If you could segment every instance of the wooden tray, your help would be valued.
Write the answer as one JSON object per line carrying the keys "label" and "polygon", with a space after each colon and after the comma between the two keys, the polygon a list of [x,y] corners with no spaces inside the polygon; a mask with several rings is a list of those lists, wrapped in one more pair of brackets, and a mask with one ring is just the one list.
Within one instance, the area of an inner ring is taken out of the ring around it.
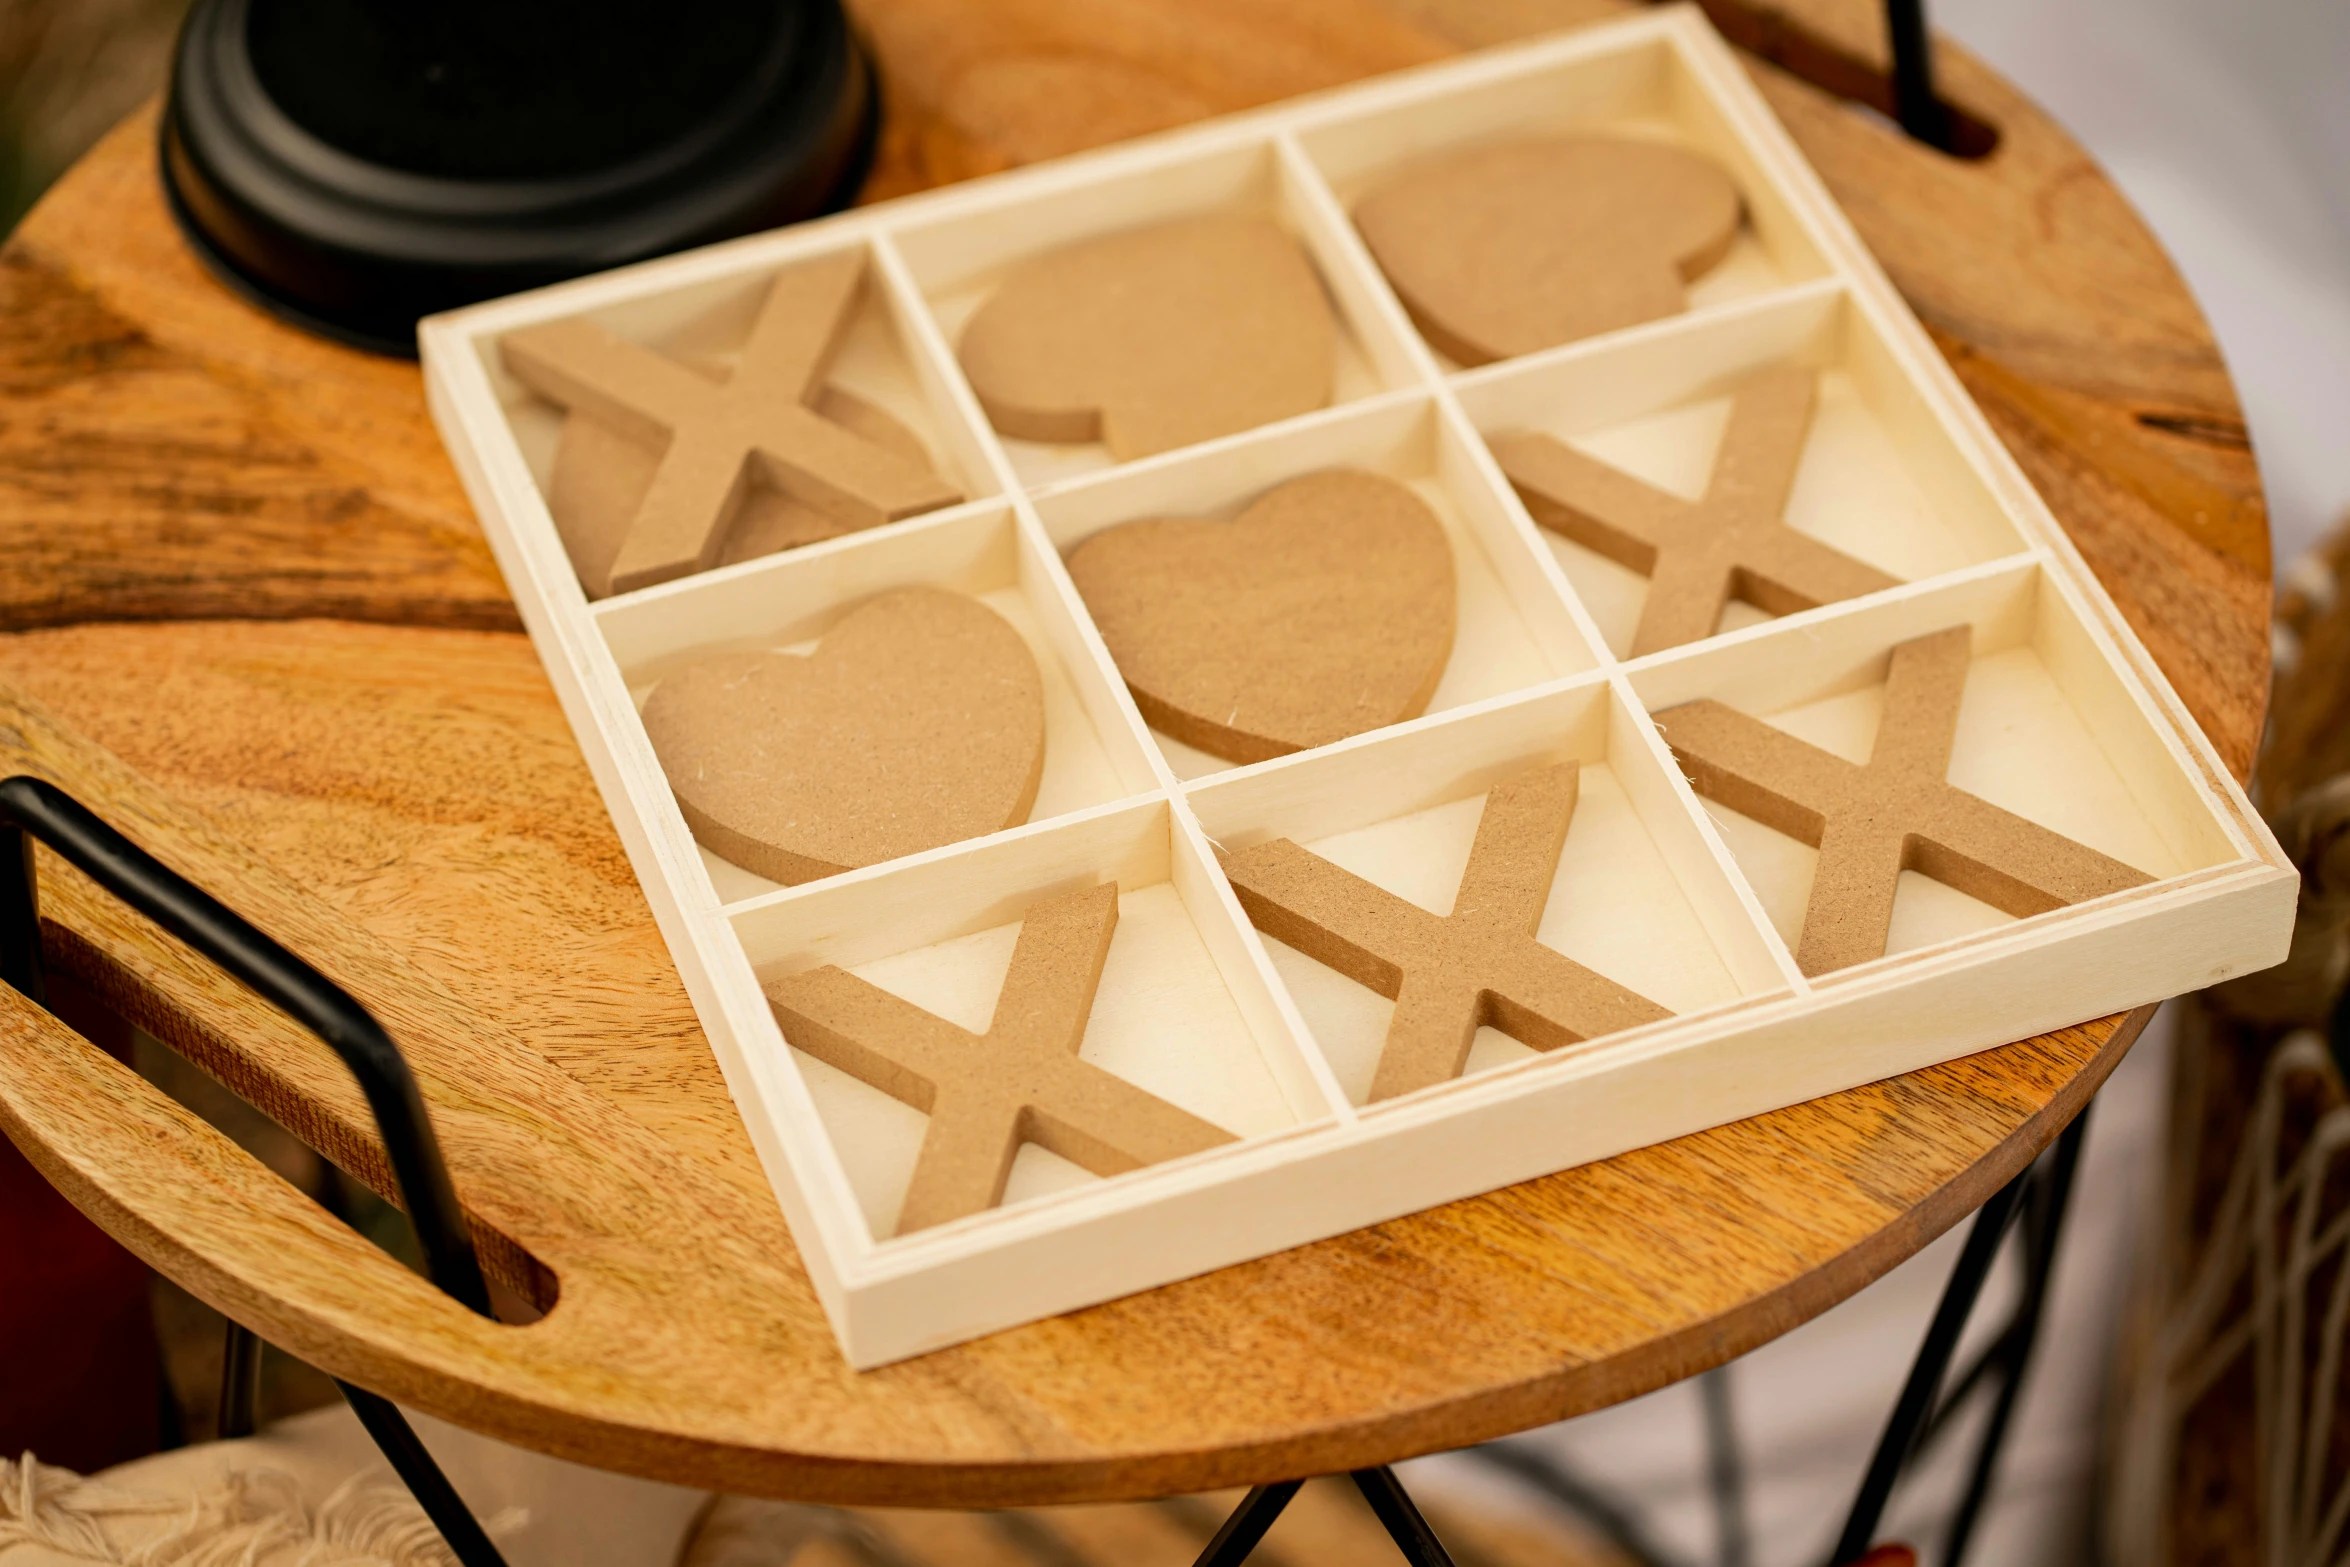
{"label": "wooden tray", "polygon": [[[1496,52],[440,317],[421,330],[431,406],[621,833],[850,1361],[865,1367],[2127,1007],[2281,959],[2296,880],[2257,816],[1731,57],[1696,11],[1672,10]],[[724,352],[778,268],[849,246],[867,250],[873,283],[831,380],[895,413],[972,502],[590,604],[542,500],[560,415],[503,373],[494,345],[514,327],[581,314],[670,353]],[[920,581],[980,595],[1026,637],[1046,678],[1046,772],[1028,825],[824,881],[783,889],[702,851],[689,833],[636,714],[643,692],[682,661],[724,648],[801,646],[871,593]],[[1098,528],[1142,516],[1229,513],[1283,478],[1342,464],[1408,482],[1442,517],[1460,574],[1460,636],[1426,716],[1319,750],[1236,769],[1146,729],[1062,567],[1062,554]],[[961,378],[950,343],[1009,262],[1076,237],[1208,209],[1268,212],[1304,242],[1343,321],[1337,397],[1317,413],[1144,461],[996,437]],[[1347,202],[1376,174],[1438,147],[1567,125],[1673,138],[1720,160],[1746,196],[1746,230],[1681,316],[1464,373],[1422,344],[1346,219]],[[1115,879],[1122,915],[1084,1055],[1243,1136],[1231,1146],[1102,1182],[1029,1147],[999,1209],[892,1238],[924,1118],[787,1046],[760,981],[836,962],[974,1027],[987,1016],[1021,908],[1045,893]],[[1863,757],[1890,648],[1960,623],[1974,640],[1952,781],[2156,875],[2151,886],[2019,921],[1909,876],[1887,958],[1807,981],[1790,957],[1812,851],[1694,796],[1646,715],[1706,695]],[[1249,928],[1213,852],[1286,835],[1405,895],[1446,906],[1484,790],[1541,759],[1581,762],[1582,792],[1542,939],[1675,1010],[1672,1019],[1541,1057],[1488,1029],[1459,1081],[1363,1106],[1387,1002]],[[1479,432],[1543,427],[1664,485],[1702,479],[1729,380],[1781,362],[1818,368],[1822,397],[1789,518],[1905,580],[1898,588],[1624,661],[1641,580],[1535,527],[1484,449]]]}

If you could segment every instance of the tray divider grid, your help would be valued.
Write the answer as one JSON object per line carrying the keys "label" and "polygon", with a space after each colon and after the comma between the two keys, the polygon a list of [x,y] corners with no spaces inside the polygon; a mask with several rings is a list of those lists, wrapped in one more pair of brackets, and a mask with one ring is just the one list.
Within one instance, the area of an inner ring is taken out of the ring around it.
{"label": "tray divider grid", "polygon": [[1019,541],[1033,559],[1045,589],[1060,603],[1075,624],[1093,676],[1106,685],[1129,744],[1139,749],[1154,779],[1153,791],[1172,799],[1180,797],[1179,784],[1133,699],[1061,557],[1026,492],[1016,495],[1013,508]]}
{"label": "tray divider grid", "polygon": [[875,270],[903,334],[902,342],[926,391],[936,400],[943,396],[953,412],[965,440],[983,455],[999,495],[1014,497],[1025,491],[1001,442],[964,377],[952,347],[946,341],[929,302],[895,242],[890,227],[877,223],[868,239]]}
{"label": "tray divider grid", "polygon": [[1657,729],[1648,710],[1621,669],[1609,671],[1607,679],[1619,703],[1632,719],[1629,728],[1657,765],[1663,769],[1675,796],[1712,858],[1715,866],[1788,989],[1800,998],[1810,995],[1812,988],[1693,788]]}
{"label": "tray divider grid", "polygon": [[[1216,844],[1207,836],[1180,787],[1170,794],[1172,829],[1184,847],[1204,864],[1207,881],[1216,895],[1216,917],[1247,958],[1255,976],[1272,1003],[1274,1013],[1293,1050],[1306,1068],[1312,1089],[1320,1101],[1315,1115],[1306,1115],[1306,1107],[1297,1104],[1289,1082],[1282,1083],[1302,1121],[1330,1117],[1342,1131],[1355,1123],[1359,1116],[1285,984],[1280,980],[1262,939],[1240,905],[1217,859]],[[1204,911],[1193,907],[1193,919],[1202,920]],[[1235,1000],[1246,1008],[1243,998],[1236,993]]]}
{"label": "tray divider grid", "polygon": [[1325,270],[1327,283],[1339,292],[1340,305],[1353,305],[1352,316],[1366,311],[1379,336],[1363,345],[1376,367],[1397,383],[1432,387],[1442,383],[1441,369],[1363,242],[1352,221],[1307,152],[1293,134],[1286,131],[1273,138],[1279,177],[1308,230],[1302,237]]}
{"label": "tray divider grid", "polygon": [[1835,271],[1821,276],[1575,340],[1522,355],[1453,371],[1442,378],[1449,389],[1466,390],[1543,373],[1551,367],[1588,359],[1609,357],[1654,339],[1732,330],[1753,318],[1776,315],[1810,300],[1853,296],[1857,293],[1850,279]]}
{"label": "tray divider grid", "polygon": [[[1564,611],[1582,645],[1581,669],[1613,670],[1619,662],[1512,485],[1500,469],[1479,432],[1460,405],[1450,386],[1439,381],[1433,393],[1440,430],[1449,433],[1466,455],[1469,479],[1494,499],[1537,578]],[[1562,677],[1580,671],[1560,666],[1555,648],[1546,645],[1545,651],[1552,654],[1554,672]]]}

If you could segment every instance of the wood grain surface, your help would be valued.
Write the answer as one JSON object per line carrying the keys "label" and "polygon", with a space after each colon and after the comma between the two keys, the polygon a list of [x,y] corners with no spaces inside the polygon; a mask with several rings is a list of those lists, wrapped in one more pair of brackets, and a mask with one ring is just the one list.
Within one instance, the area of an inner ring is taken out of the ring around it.
{"label": "wood grain surface", "polygon": [[[933,1505],[1039,1503],[1185,1492],[1382,1461],[1500,1434],[1633,1396],[1764,1342],[1852,1293],[1966,1214],[2055,1135],[2121,1057],[2144,1014],[2092,1023],[866,1374],[845,1369],[599,800],[425,416],[415,368],[346,352],[268,321],[209,279],[176,238],[155,186],[151,114],[117,130],[29,218],[0,260],[0,765],[49,774],[362,996],[413,1055],[494,1273],[549,1312],[529,1327],[485,1323],[440,1298],[100,1051],[0,993],[0,1126],[114,1234],[193,1291],[320,1367],[499,1436],[580,1459],[708,1486],[826,1500]],[[2248,769],[2266,692],[2267,537],[2257,478],[2219,352],[2170,263],[2092,162],[2028,102],[1954,48],[1942,52],[1947,87],[2004,138],[1983,162],[1950,160],[1766,65],[1762,86],[2228,760]],[[890,111],[872,193],[885,195],[1343,81],[1503,36],[1613,13],[1608,1],[1017,0],[980,10],[938,0],[867,0],[856,9],[886,68]],[[52,862],[43,872],[50,958],[365,1179],[383,1183],[355,1090],[315,1045]],[[1881,53],[1869,0],[1801,0],[1805,36],[1864,61]]]}

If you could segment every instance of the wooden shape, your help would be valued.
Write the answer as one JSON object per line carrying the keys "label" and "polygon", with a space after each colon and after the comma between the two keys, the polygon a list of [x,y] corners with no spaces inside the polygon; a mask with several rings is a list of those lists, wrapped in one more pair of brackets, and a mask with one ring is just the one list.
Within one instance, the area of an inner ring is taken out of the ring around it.
{"label": "wooden shape", "polygon": [[748,488],[753,466],[774,487],[856,529],[951,504],[961,495],[922,465],[823,416],[810,406],[862,290],[866,262],[861,250],[850,250],[783,270],[773,280],[732,376],[720,386],[681,363],[584,319],[568,319],[511,331],[498,341],[504,366],[530,389],[576,414],[585,413],[662,450],[661,460],[606,575],[582,578],[591,596],[600,597],[668,580],[710,567]]}
{"label": "wooden shape", "polygon": [[1011,437],[1054,442],[1100,441],[1121,461],[1195,443],[1321,408],[1332,394],[1336,329],[1321,281],[1296,240],[1267,219],[1215,214],[1135,228],[1065,246],[1021,264],[986,300],[962,333],[959,356],[967,378],[996,429]]}
{"label": "wooden shape", "polygon": [[1456,607],[1454,567],[1442,524],[1409,488],[1389,478],[1348,470],[1327,470],[1291,480],[1258,497],[1235,520],[1151,519],[1111,527],[1086,539],[1068,559],[1069,571],[1147,722],[1176,740],[1236,762],[1252,762],[1313,747],[1418,715],[1432,697],[1451,651]]}
{"label": "wooden shape", "polygon": [[1635,657],[1711,636],[1732,597],[1779,616],[1894,586],[1899,580],[1787,525],[1782,519],[1813,413],[1817,378],[1809,370],[1767,370],[1740,383],[1705,495],[1693,503],[1659,489],[1539,432],[1491,437],[1488,446],[1538,523],[1651,578],[1629,655]]}
{"label": "wooden shape", "polygon": [[1816,976],[1884,955],[1900,873],[1912,869],[2020,918],[2148,883],[2148,875],[1946,782],[1970,654],[1971,629],[1961,625],[1901,644],[1892,650],[1877,735],[1867,764],[1855,764],[1712,699],[1686,703],[1657,714],[1655,722],[1699,793],[1819,849],[1820,855],[1796,957],[1804,974]]}
{"label": "wooden shape", "polygon": [[931,1117],[897,1229],[900,1235],[979,1212],[1000,1202],[1019,1145],[1029,1140],[1101,1177],[1121,1174],[1230,1142],[1231,1134],[1084,1060],[1078,1054],[1118,917],[1118,887],[1106,884],[1044,900],[1028,908],[988,1031],[975,1035],[836,967],[825,966],[768,985],[765,991],[790,1043]]}
{"label": "wooden shape", "polygon": [[1480,1026],[1494,1027],[1542,1052],[1671,1016],[1671,1012],[1535,940],[1579,794],[1576,765],[1558,764],[1518,776],[1490,791],[1450,915],[1438,916],[1280,838],[1222,858],[1223,867],[1252,923],[1267,933],[1397,1003],[1368,1097],[1374,1102],[1458,1077]]}
{"label": "wooden shape", "polygon": [[919,586],[873,597],[834,625],[809,656],[757,650],[709,656],[659,681],[643,710],[644,725],[695,837],[723,858],[790,885],[1011,827],[1027,819],[1041,779],[1045,739],[1041,677],[1025,641],[998,615],[970,597]]}
{"label": "wooden shape", "polygon": [[[547,491],[548,510],[582,582],[608,582],[623,543],[661,465],[663,450],[585,412],[567,416],[559,438]],[[854,531],[856,525],[764,481],[755,473],[730,524],[724,528],[711,563],[724,566]],[[929,471],[933,460],[918,436],[887,411],[837,386],[825,385],[812,405],[817,415]]]}
{"label": "wooden shape", "polygon": [[1725,256],[1738,231],[1741,206],[1738,190],[1721,166],[1700,155],[1652,142],[1579,136],[1482,144],[1417,162],[1378,186],[1355,207],[1354,219],[1375,259],[1431,344],[1466,366],[1511,357],[1679,312],[1685,305],[1684,284],[1711,269]]}

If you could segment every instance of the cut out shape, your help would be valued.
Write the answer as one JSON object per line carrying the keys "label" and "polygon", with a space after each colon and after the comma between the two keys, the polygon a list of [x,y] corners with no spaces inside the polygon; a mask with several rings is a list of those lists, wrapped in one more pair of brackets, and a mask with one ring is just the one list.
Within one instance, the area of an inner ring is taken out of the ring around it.
{"label": "cut out shape", "polygon": [[1222,215],[1176,220],[1070,244],[1019,265],[976,312],[962,335],[959,357],[967,378],[996,429],[1008,436],[1047,442],[1101,441],[1120,461],[1188,445],[1320,408],[1330,399],[1334,369],[1335,327],[1320,280],[1295,239],[1265,219]]}
{"label": "cut out shape", "polygon": [[1752,377],[1739,385],[1706,492],[1694,503],[1659,489],[1544,434],[1518,433],[1493,437],[1488,446],[1538,523],[1651,579],[1629,656],[1636,657],[1711,636],[1732,597],[1779,616],[1894,586],[1899,580],[1787,525],[1782,518],[1811,422],[1817,379],[1808,371],[1778,368]]}
{"label": "cut out shape", "polygon": [[1115,526],[1089,537],[1069,556],[1069,571],[1146,720],[1164,735],[1242,764],[1317,746],[1418,715],[1433,695],[1451,651],[1456,609],[1453,561],[1443,525],[1408,487],[1391,479],[1345,469],[1294,478],[1257,498],[1235,520],[1151,519]]}
{"label": "cut out shape", "polygon": [[1479,145],[1413,164],[1372,191],[1355,207],[1355,221],[1373,255],[1429,342],[1461,364],[1477,366],[1680,312],[1685,306],[1685,287],[1724,258],[1738,231],[1741,205],[1737,189],[1721,166],[1699,155],[1651,142],[1594,137],[1567,137]]}
{"label": "cut out shape", "polygon": [[708,656],[659,681],[642,711],[647,732],[695,837],[723,858],[772,880],[796,884],[1017,825],[1026,820],[1041,780],[1045,740],[1041,677],[1026,643],[1000,615],[964,595],[921,586],[869,599],[833,626],[810,655],[757,651]]}
{"label": "cut out shape", "polygon": [[961,495],[927,468],[811,408],[832,355],[851,320],[866,270],[863,253],[850,251],[787,268],[773,280],[732,375],[722,384],[591,321],[575,318],[512,331],[499,342],[505,367],[533,391],[574,413],[590,415],[663,453],[606,575],[582,577],[591,597],[626,592],[710,567],[749,487],[753,466],[775,488],[858,529],[951,504]]}
{"label": "cut out shape", "polygon": [[1578,767],[1561,763],[1518,776],[1489,792],[1451,913],[1439,917],[1281,838],[1221,858],[1223,867],[1252,923],[1270,935],[1397,1003],[1368,1096],[1374,1102],[1459,1077],[1480,1027],[1493,1026],[1535,1050],[1546,1051],[1672,1016],[1670,1011],[1535,940],[1578,798]]}
{"label": "cut out shape", "polygon": [[2148,883],[2147,874],[1949,784],[1947,776],[1970,656],[1971,630],[1963,625],[1900,644],[1892,650],[1876,738],[1867,764],[1855,764],[1713,699],[1685,703],[1656,715],[1656,723],[1698,793],[1820,850],[1796,957],[1805,975],[1820,975],[1884,955],[1900,873],[1913,869],[2019,919]]}
{"label": "cut out shape", "polygon": [[931,1117],[895,1233],[905,1234],[984,1210],[1000,1203],[1019,1145],[1029,1140],[1101,1177],[1117,1175],[1233,1141],[1231,1134],[1078,1056],[1118,917],[1117,886],[1108,884],[1047,899],[1027,909],[988,1031],[975,1035],[834,966],[807,971],[768,985],[766,993],[789,1043]]}
{"label": "cut out shape", "polygon": [[[568,554],[583,582],[608,582],[622,544],[661,463],[661,446],[638,440],[591,415],[577,412],[566,419],[557,444],[547,495],[549,511]],[[733,564],[855,531],[848,523],[755,477],[716,547],[712,565]],[[839,387],[827,385],[812,404],[819,416],[930,471],[931,457],[917,436],[887,411]],[[710,376],[714,383],[724,380],[721,371]]]}

